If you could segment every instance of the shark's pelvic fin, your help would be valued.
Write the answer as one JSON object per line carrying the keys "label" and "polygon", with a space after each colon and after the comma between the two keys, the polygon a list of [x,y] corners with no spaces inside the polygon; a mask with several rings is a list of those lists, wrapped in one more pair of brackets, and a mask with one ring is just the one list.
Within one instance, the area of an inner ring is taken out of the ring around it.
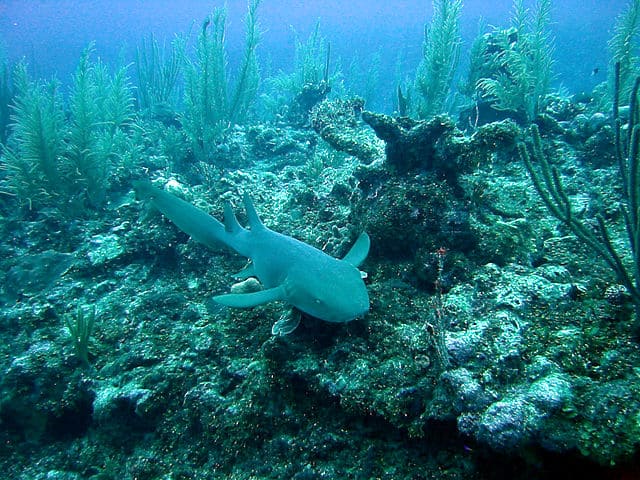
{"label": "shark's pelvic fin", "polygon": [[367,233],[363,231],[360,235],[354,244],[342,260],[349,263],[355,267],[359,267],[363,263],[367,256],[369,252],[370,246],[370,239]]}
{"label": "shark's pelvic fin", "polygon": [[244,280],[250,277],[255,277],[256,275],[253,263],[250,262],[240,271],[234,275],[233,276],[234,279],[239,280]]}
{"label": "shark's pelvic fin", "polygon": [[283,336],[288,334],[294,331],[300,323],[302,315],[298,309],[294,308],[288,312],[282,315],[279,319],[272,327],[272,334],[275,336]]}

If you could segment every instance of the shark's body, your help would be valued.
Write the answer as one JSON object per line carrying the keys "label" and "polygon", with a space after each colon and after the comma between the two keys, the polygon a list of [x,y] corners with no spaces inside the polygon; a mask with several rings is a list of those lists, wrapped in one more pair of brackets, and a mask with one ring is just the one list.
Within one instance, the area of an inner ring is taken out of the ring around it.
{"label": "shark's body", "polygon": [[[135,182],[135,188],[139,196],[147,200],[181,229],[195,240],[213,248],[219,243],[223,243],[242,255],[251,259],[251,264],[242,273],[243,278],[256,277],[265,289],[256,292],[229,294],[214,297],[215,302],[232,307],[251,307],[277,300],[286,302],[302,312],[328,322],[347,322],[364,315],[369,310],[369,298],[361,273],[357,268],[367,256],[370,242],[366,233],[361,234],[349,253],[342,259],[336,259],[313,247],[291,237],[272,231],[262,223],[249,196],[243,197],[250,229],[243,228],[238,222],[229,204],[225,205],[224,224],[187,202],[146,182]],[[285,334],[297,327],[298,317],[294,315],[291,319],[279,321],[274,327],[274,333]]]}

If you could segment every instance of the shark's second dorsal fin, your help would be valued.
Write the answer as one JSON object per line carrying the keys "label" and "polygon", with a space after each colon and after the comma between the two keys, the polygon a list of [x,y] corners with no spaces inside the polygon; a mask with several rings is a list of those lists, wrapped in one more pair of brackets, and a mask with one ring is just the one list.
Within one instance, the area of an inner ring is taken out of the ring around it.
{"label": "shark's second dorsal fin", "polygon": [[365,260],[368,254],[370,246],[370,239],[367,233],[363,232],[358,238],[347,254],[345,256],[342,260],[356,267],[359,267],[361,263]]}
{"label": "shark's second dorsal fin", "polygon": [[225,202],[224,207],[224,220],[225,230],[229,233],[233,234],[237,233],[242,230],[242,226],[238,222],[232,207],[229,202]]}
{"label": "shark's second dorsal fin", "polygon": [[264,226],[255,209],[253,202],[248,194],[244,194],[243,198],[249,225],[249,227],[253,230],[264,228]]}

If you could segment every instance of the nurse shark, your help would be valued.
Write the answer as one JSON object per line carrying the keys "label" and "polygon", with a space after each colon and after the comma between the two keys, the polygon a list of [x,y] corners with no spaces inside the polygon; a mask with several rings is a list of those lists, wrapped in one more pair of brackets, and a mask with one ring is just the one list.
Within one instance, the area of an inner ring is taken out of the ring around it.
{"label": "nurse shark", "polygon": [[134,182],[134,187],[140,199],[147,201],[173,222],[177,227],[197,241],[213,249],[220,243],[226,245],[252,261],[237,277],[245,279],[255,276],[264,289],[249,293],[233,293],[214,296],[213,300],[225,306],[243,308],[252,307],[274,301],[282,301],[293,306],[293,314],[283,317],[273,325],[272,334],[283,335],[295,330],[300,320],[299,311],[328,322],[343,323],[364,316],[369,310],[369,299],[362,272],[358,268],[367,256],[371,241],[365,232],[360,235],[348,253],[341,259],[336,259],[314,247],[289,236],[278,233],[266,227],[258,216],[251,198],[245,194],[243,199],[249,228],[245,228],[240,225],[229,203],[224,204],[224,223],[217,220],[204,211],[166,191],[156,188],[146,181]]}

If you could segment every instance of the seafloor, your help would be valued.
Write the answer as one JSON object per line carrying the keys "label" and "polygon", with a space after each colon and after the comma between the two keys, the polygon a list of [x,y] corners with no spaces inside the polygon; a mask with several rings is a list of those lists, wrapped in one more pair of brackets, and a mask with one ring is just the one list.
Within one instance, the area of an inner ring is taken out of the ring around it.
{"label": "seafloor", "polygon": [[[473,135],[462,133],[444,116],[430,122],[440,124],[420,165],[389,162],[383,144],[355,111],[338,102],[331,107],[355,117],[346,122],[338,114],[324,119],[368,152],[360,159],[337,151],[305,126],[263,124],[234,128],[221,139],[214,163],[188,159],[188,149],[164,148],[160,132],[173,128],[152,119],[137,119],[144,143],[143,165],[133,176],[148,178],[220,218],[224,199],[239,205],[242,191],[250,193],[266,225],[341,257],[361,231],[368,231],[373,247],[363,266],[372,306],[365,318],[339,325],[304,317],[299,328],[287,336],[273,337],[270,326],[288,310],[280,303],[248,309],[229,309],[211,302],[212,295],[227,291],[246,260],[223,248],[216,252],[194,242],[163,217],[137,200],[127,180],[104,209],[73,222],[46,209],[25,217],[5,198],[0,226],[3,299],[0,321],[0,422],[2,478],[23,479],[165,479],[220,478],[363,479],[632,478],[640,432],[640,353],[633,326],[633,309],[611,270],[544,209],[514,146],[529,135],[512,121],[485,125]],[[592,105],[558,97],[549,103],[539,126],[546,150],[561,173],[567,192],[587,222],[593,209],[608,211],[611,225],[619,225],[613,241],[622,244],[625,233],[616,207],[619,193],[610,115]],[[84,362],[65,324],[94,314],[95,322]]]}
{"label": "seafloor", "polygon": [[[421,479],[639,478],[637,450],[640,439],[640,363],[638,306],[600,254],[615,251],[622,270],[637,278],[639,254],[627,246],[638,225],[625,228],[624,207],[640,204],[637,188],[625,192],[618,169],[626,161],[632,183],[639,179],[638,131],[627,136],[626,124],[638,124],[633,106],[612,116],[610,102],[588,97],[546,96],[529,129],[512,119],[469,117],[454,120],[443,114],[422,121],[370,112],[359,98],[322,100],[329,91],[324,80],[312,111],[221,129],[207,147],[190,141],[176,112],[140,110],[126,119],[126,132],[111,124],[102,139],[64,137],[57,148],[86,161],[102,152],[114,169],[101,177],[92,171],[45,172],[52,178],[79,178],[81,196],[51,181],[41,188],[33,171],[16,172],[31,136],[26,119],[40,119],[34,110],[50,90],[24,81],[14,112],[14,131],[3,150],[2,186],[24,178],[0,195],[0,263],[2,267],[0,325],[0,477],[16,479],[190,479],[194,478]],[[366,317],[338,325],[305,316],[294,333],[276,338],[270,329],[290,308],[274,303],[249,309],[226,309],[211,298],[228,290],[247,260],[224,248],[212,250],[198,244],[134,195],[131,183],[145,178],[220,218],[225,200],[234,204],[243,223],[240,198],[249,192],[265,225],[342,258],[363,230],[371,237],[371,252],[362,266],[372,304]],[[522,160],[531,151],[534,171],[545,173],[552,204],[572,204],[571,222],[561,222],[549,213]],[[90,93],[88,71],[102,79],[99,67],[88,70],[88,52],[73,81]],[[77,98],[71,108],[76,124],[91,102]],[[631,141],[629,151],[615,146],[616,134]],[[126,111],[127,102],[103,106]],[[65,123],[65,111],[51,121]]]}

